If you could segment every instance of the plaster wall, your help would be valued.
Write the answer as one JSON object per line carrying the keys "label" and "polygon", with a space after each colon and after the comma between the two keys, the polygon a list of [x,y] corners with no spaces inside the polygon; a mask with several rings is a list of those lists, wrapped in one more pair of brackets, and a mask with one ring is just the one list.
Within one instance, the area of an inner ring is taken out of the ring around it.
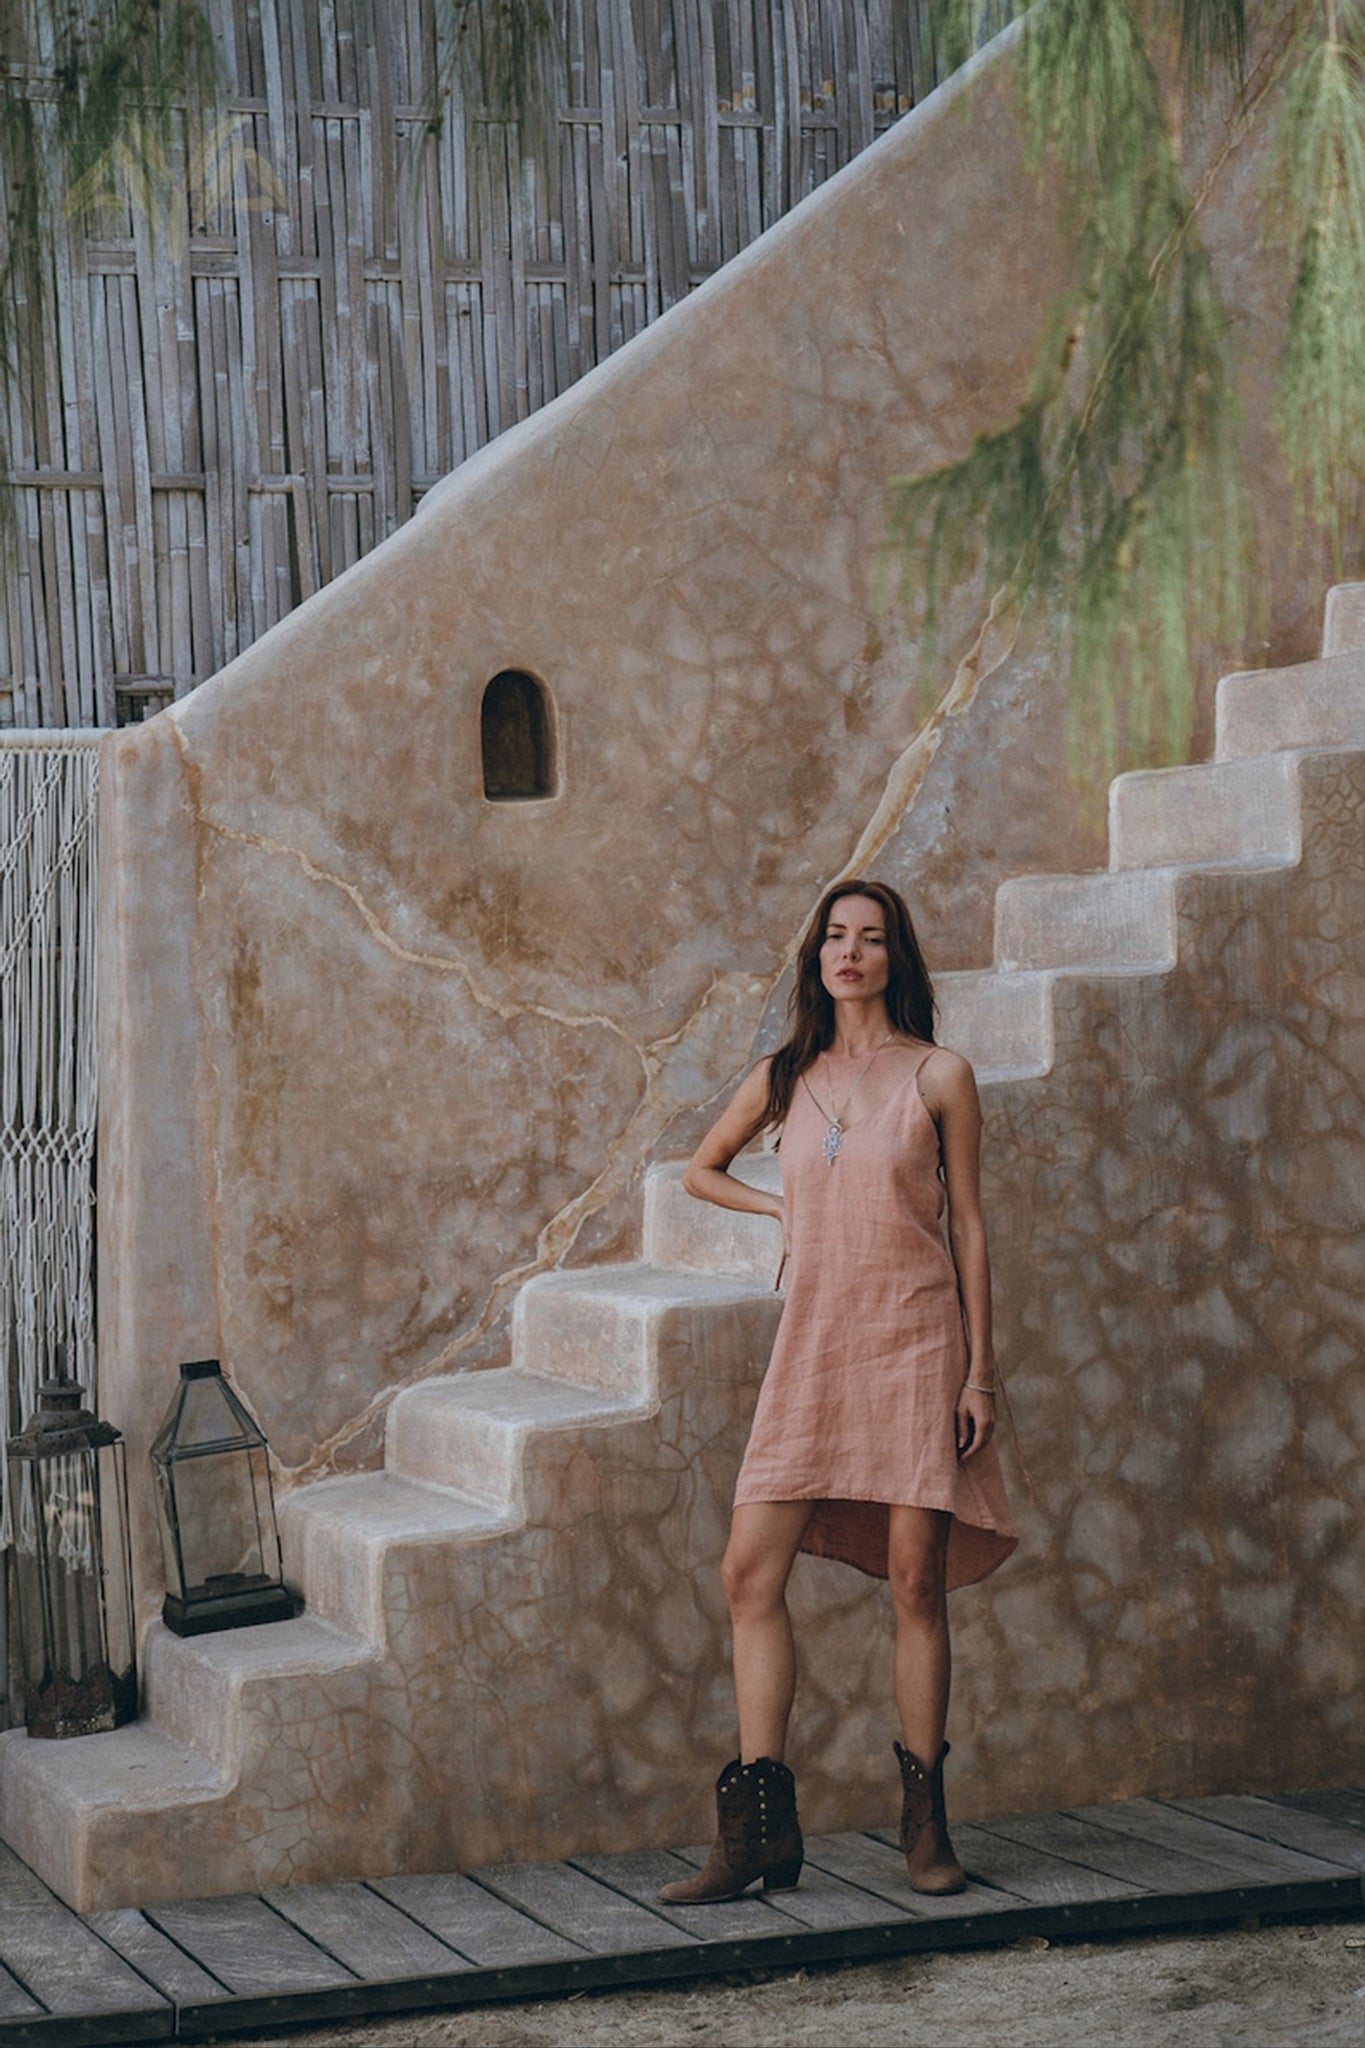
{"label": "plaster wall", "polygon": [[[1062,740],[1066,669],[1044,622],[1008,642],[980,637],[982,593],[955,592],[935,665],[878,596],[887,477],[960,454],[977,431],[1011,417],[1028,381],[1042,312],[1065,272],[1050,192],[1025,169],[1012,116],[1007,37],[649,333],[432,492],[419,518],[178,707],[106,744],[101,1361],[105,1398],[139,1450],[152,1432],[180,1357],[219,1354],[260,1416],[289,1479],[378,1460],[387,1401],[412,1379],[504,1357],[508,1300],[530,1270],[631,1248],[640,1167],[652,1155],[686,1149],[717,1092],[740,1067],[813,897],[852,857],[879,849],[920,906],[931,958],[942,968],[986,959],[994,885],[1010,873],[1093,860],[1102,842],[1099,809],[1066,785]],[[483,799],[477,721],[486,680],[509,665],[540,675],[556,705],[560,793],[546,802],[493,804]],[[1252,436],[1255,497],[1273,533],[1268,606],[1281,655],[1309,652],[1304,578],[1296,579],[1274,449]],[[1235,154],[1207,212],[1208,233],[1236,296],[1270,297],[1247,224],[1262,198],[1256,167]],[[1262,419],[1274,324],[1251,317],[1242,355],[1251,418]]]}
{"label": "plaster wall", "polygon": [[[984,961],[998,880],[1100,857],[1098,824],[1067,792],[1059,747],[1065,679],[1045,626],[977,644],[980,593],[964,588],[950,606],[940,712],[921,725],[918,648],[875,603],[886,476],[939,461],[1014,411],[1063,259],[1047,192],[1024,172],[1010,110],[1008,56],[996,51],[625,353],[457,474],[402,533],[174,711],[108,744],[101,1265],[104,1402],[140,1452],[169,1397],[177,1359],[217,1353],[263,1422],[290,1481],[377,1462],[390,1398],[426,1378],[505,1359],[507,1306],[533,1272],[635,1249],[632,1203],[648,1159],[680,1150],[753,1043],[793,939],[825,880],[866,849],[917,898],[939,964]],[[1061,986],[1053,1074],[991,1089],[990,1177],[1001,1321],[1038,1498],[1021,1555],[992,1586],[958,1595],[960,1809],[1277,1781],[1359,1766],[1346,1600],[1360,1560],[1359,1284],[1346,1222],[1322,1229],[1317,1175],[1358,1222],[1361,994],[1359,769],[1341,770],[1302,872],[1188,879],[1176,973]],[[528,1528],[498,1546],[400,1548],[384,1565],[384,1652],[261,1685],[241,1797],[196,1793],[193,1856],[230,1884],[683,1837],[700,1831],[699,1763],[728,1740],[723,1628],[713,1568],[762,1334],[756,1309],[736,1337],[681,1328],[650,1420],[558,1448],[531,1473]],[[802,1571],[817,1643],[799,1737],[813,1825],[883,1818],[885,1620],[874,1591]],[[489,805],[481,798],[477,715],[486,679],[511,665],[545,678],[559,718],[561,794],[541,804]],[[131,1825],[114,1788],[96,1868],[184,1890],[183,1846]],[[1249,173],[1221,188],[1213,245],[1250,287],[1246,241],[1261,189]],[[1295,655],[1312,629],[1283,546],[1268,596]],[[458,1671],[489,1725],[455,1753],[443,1735]],[[1251,454],[1271,537],[1289,526],[1265,440]],[[1246,388],[1263,393],[1274,332],[1258,315],[1245,330]],[[143,1503],[143,1591],[156,1588]]]}
{"label": "plaster wall", "polygon": [[[621,1248],[640,1167],[743,1062],[790,943],[826,877],[848,860],[889,786],[903,809],[933,750],[918,737],[916,648],[876,603],[887,476],[940,462],[1018,404],[1062,260],[1045,191],[1024,170],[1001,67],[989,64],[909,118],[724,273],[572,392],[455,473],[410,525],[184,703],[107,744],[101,1332],[104,1397],[139,1452],[165,1403],[178,1358],[221,1355],[292,1477],[377,1459],[390,1394],[420,1375],[499,1360],[514,1286],[535,1268]],[[491,804],[482,797],[478,712],[487,679],[511,665],[542,677],[556,706],[560,794],[543,802]],[[979,756],[968,803],[983,806],[1013,740],[1036,773],[1023,693],[969,710]],[[955,881],[945,853],[941,887],[981,928],[992,875]],[[949,644],[973,638],[975,594],[951,607]]]}
{"label": "plaster wall", "polygon": [[1365,1768],[1358,1605],[1365,1566],[1365,1248],[1365,755],[1307,757],[1299,767],[1304,822],[1301,866],[1276,872],[1189,871],[1178,885],[1178,964],[1169,974],[1059,981],[1055,990],[1056,1064],[1047,1079],[989,1089],[986,1176],[1002,1348],[1037,1498],[1023,1513],[1021,1551],[989,1587],[961,1594],[955,1640],[969,1761],[997,1809],[1100,1799],[1354,1783]]}
{"label": "plaster wall", "polygon": [[[1336,748],[1278,760],[1295,819],[1295,859],[1175,869],[1171,968],[1059,975],[1049,990],[1053,1064],[1036,1078],[987,1081],[987,1190],[999,1280],[1001,1341],[1037,1498],[1019,1497],[1022,1549],[999,1576],[955,1595],[954,1811],[963,1815],[1119,1798],[1355,1781],[1364,1767],[1356,1606],[1365,1553],[1365,1412],[1359,1367],[1365,1295],[1360,1216],[1365,1175],[1365,752]],[[309,1594],[303,1621],[183,1644],[157,1626],[148,1643],[149,1722],[56,1751],[15,1733],[0,1743],[5,1834],[80,1909],[301,1881],[693,1840],[706,1833],[708,1777],[732,1738],[719,1563],[729,1491],[775,1320],[772,1226],[693,1204],[666,1173],[652,1179],[646,1245],[652,1263],[545,1274],[519,1297],[516,1371],[443,1380],[404,1393],[391,1416],[387,1473],[294,1490],[283,1515],[291,1575]],[[841,1566],[799,1560],[793,1587],[803,1659],[792,1752],[808,1827],[879,1825],[895,1810],[888,1741],[890,1616],[886,1591]],[[1354,657],[1354,724],[1365,723],[1365,658]],[[1215,835],[1227,845],[1259,820],[1223,816]]]}

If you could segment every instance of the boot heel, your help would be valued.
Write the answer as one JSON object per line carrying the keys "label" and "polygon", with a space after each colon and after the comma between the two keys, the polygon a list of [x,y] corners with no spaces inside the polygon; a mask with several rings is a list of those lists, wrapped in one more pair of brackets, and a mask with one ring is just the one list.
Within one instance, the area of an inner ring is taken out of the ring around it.
{"label": "boot heel", "polygon": [[803,1854],[799,1854],[793,1858],[773,1867],[764,1874],[762,1887],[765,1892],[795,1889],[799,1882],[804,1860]]}

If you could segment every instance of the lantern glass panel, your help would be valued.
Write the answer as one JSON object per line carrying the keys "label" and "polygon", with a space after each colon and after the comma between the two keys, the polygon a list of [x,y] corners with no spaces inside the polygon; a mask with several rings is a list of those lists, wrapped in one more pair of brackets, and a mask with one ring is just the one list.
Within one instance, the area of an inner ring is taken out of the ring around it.
{"label": "lantern glass panel", "polygon": [[136,1717],[137,1699],[123,1441],[119,1440],[49,1453],[31,1427],[11,1448],[10,1465],[14,1511],[14,1583],[26,1726],[31,1736],[60,1737],[108,1731]]}
{"label": "lantern glass panel", "polygon": [[282,1582],[280,1548],[265,1437],[223,1377],[216,1360],[181,1366],[181,1384],[151,1451],[157,1478],[167,1590],[163,1617],[172,1629],[185,1634],[290,1617],[296,1609]]}

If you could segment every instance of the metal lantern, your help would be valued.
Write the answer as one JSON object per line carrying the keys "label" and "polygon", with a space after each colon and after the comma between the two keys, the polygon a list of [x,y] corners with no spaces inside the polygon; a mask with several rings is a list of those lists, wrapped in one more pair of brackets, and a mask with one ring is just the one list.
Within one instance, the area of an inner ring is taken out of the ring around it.
{"label": "metal lantern", "polygon": [[151,1451],[157,1479],[167,1590],[162,1616],[170,1630],[185,1636],[291,1618],[297,1607],[281,1576],[281,1555],[266,1439],[255,1420],[223,1378],[219,1360],[202,1360],[180,1365],[180,1383]]}
{"label": "metal lantern", "polygon": [[64,1373],[64,1355],[59,1346],[56,1377],[39,1388],[39,1405],[23,1431],[8,1441],[15,1585],[26,1726],[31,1737],[58,1738],[112,1730],[136,1717],[138,1702],[125,1455],[121,1433],[82,1406],[82,1388]]}

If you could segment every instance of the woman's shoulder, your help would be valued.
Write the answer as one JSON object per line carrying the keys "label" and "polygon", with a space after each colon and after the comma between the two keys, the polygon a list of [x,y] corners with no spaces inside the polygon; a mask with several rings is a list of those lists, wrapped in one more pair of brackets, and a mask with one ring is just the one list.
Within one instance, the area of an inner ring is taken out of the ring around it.
{"label": "woman's shoulder", "polygon": [[774,1056],[769,1054],[761,1057],[746,1071],[737,1088],[733,1100],[737,1102],[766,1102],[769,1090],[770,1074]]}
{"label": "woman's shoulder", "polygon": [[976,1101],[976,1082],[973,1067],[966,1057],[948,1046],[937,1044],[927,1045],[905,1041],[917,1060],[921,1088],[926,1097],[936,1102]]}
{"label": "woman's shoulder", "polygon": [[899,1060],[907,1066],[938,1073],[972,1072],[970,1062],[960,1053],[944,1044],[898,1035],[890,1043],[888,1050],[892,1058]]}

